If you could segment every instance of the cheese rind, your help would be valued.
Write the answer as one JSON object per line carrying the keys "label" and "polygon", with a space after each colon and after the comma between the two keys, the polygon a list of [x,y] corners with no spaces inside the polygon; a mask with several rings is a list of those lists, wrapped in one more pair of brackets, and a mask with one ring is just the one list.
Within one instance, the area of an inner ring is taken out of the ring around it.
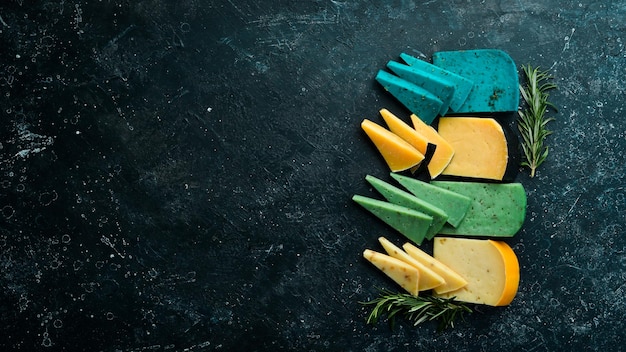
{"label": "cheese rind", "polygon": [[391,203],[406,207],[420,212],[432,217],[431,223],[424,238],[432,239],[446,223],[448,216],[445,211],[429,203],[418,198],[411,194],[373,176],[367,174],[366,179],[385,199]]}
{"label": "cheese rind", "polygon": [[455,153],[455,151],[451,144],[442,137],[432,126],[428,125],[413,113],[410,117],[414,128],[417,132],[426,137],[429,142],[436,145],[435,151],[428,165],[428,168],[431,178],[435,178],[441,174],[451,161]]}
{"label": "cheese rind", "polygon": [[414,296],[418,296],[419,292],[418,286],[420,273],[419,273],[418,269],[398,259],[385,254],[368,249],[363,251],[363,257],[375,266],[408,292]]}
{"label": "cheese rind", "polygon": [[438,187],[423,181],[394,173],[391,173],[391,176],[410,192],[417,197],[443,210],[448,216],[447,222],[453,227],[457,227],[465,217],[470,207],[472,200],[467,196]]}
{"label": "cheese rind", "polygon": [[439,119],[438,132],[441,137],[450,143],[455,152],[450,162],[441,174],[446,175],[468,177],[496,180],[503,180],[506,171],[508,162],[508,152],[507,141],[502,127],[494,118],[468,117],[447,117]]}
{"label": "cheese rind", "polygon": [[417,247],[409,243],[405,243],[403,246],[404,251],[411,257],[436,273],[444,279],[444,284],[434,287],[434,293],[441,294],[459,289],[467,285],[468,282],[459,274],[441,262]]}
{"label": "cheese rind", "polygon": [[456,228],[447,224],[440,230],[440,234],[453,235],[474,236],[513,237],[521,228],[524,222],[526,214],[527,197],[522,183],[492,183],[445,181],[431,181],[432,185],[467,196],[471,199],[471,204],[464,219]]}
{"label": "cheese rind", "polygon": [[428,131],[426,135],[418,131],[403,121],[387,109],[381,109],[380,113],[387,125],[390,131],[394,133],[406,141],[413,146],[424,155],[426,156],[428,144],[434,144],[436,147],[434,154],[428,162],[427,168],[432,179],[437,176],[442,172],[452,159],[454,152],[446,141],[439,137],[436,131],[418,119],[420,122]]}
{"label": "cheese rind", "polygon": [[419,261],[415,259],[400,248],[396,246],[384,237],[379,237],[379,241],[389,256],[396,258],[418,269],[420,278],[418,286],[419,291],[423,291],[436,288],[446,283],[443,277],[433,270]]}
{"label": "cheese rind", "polygon": [[467,280],[468,284],[460,289],[437,295],[447,298],[454,297],[458,300],[471,303],[484,304],[494,306],[501,306],[510,304],[516,294],[519,284],[519,262],[513,250],[504,242],[499,241],[459,238],[437,237],[434,242],[434,257],[446,265]]}
{"label": "cheese rind", "polygon": [[419,164],[424,159],[424,155],[403,139],[381,126],[369,120],[365,119],[361,122],[361,126],[383,157],[390,169],[396,172],[406,170]]}
{"label": "cheese rind", "polygon": [[413,113],[416,114],[428,124],[430,124],[437,117],[443,102],[434,95],[425,89],[392,74],[381,70],[377,74],[376,79],[382,86],[408,109]]}
{"label": "cheese rind", "polygon": [[433,220],[432,217],[423,213],[406,207],[375,199],[358,195],[354,195],[352,199],[374,215],[409,239],[417,244],[421,244],[426,236]]}

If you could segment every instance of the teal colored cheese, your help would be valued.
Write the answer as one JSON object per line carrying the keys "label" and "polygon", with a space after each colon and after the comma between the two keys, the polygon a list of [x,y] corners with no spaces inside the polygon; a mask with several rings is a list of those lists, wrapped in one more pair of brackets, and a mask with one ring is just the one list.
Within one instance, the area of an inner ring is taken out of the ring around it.
{"label": "teal colored cheese", "polygon": [[409,55],[402,52],[399,57],[410,66],[441,78],[452,83],[454,87],[454,93],[450,102],[450,109],[454,111],[458,111],[464,103],[474,86],[474,82],[453,72],[445,70],[435,65]]}
{"label": "teal colored cheese", "polygon": [[519,106],[519,79],[516,65],[510,56],[502,50],[494,49],[480,49],[476,50],[437,52],[433,54],[433,64],[447,70],[474,81],[474,88],[470,93],[463,105],[456,111],[460,113],[493,112],[508,112],[517,111]]}
{"label": "teal colored cheese", "polygon": [[452,235],[498,237],[512,237],[520,230],[525,220],[527,199],[523,186],[519,183],[491,183],[448,181],[432,181],[431,184],[469,197],[473,201],[464,219],[456,228],[446,224],[440,231],[441,234]]}
{"label": "teal colored cheese", "polygon": [[432,221],[425,236],[426,239],[431,239],[439,232],[446,222],[449,216],[441,209],[433,205],[418,198],[411,194],[388,183],[370,175],[366,175],[366,179],[385,199],[391,203],[409,208],[423,213],[432,217]]}
{"label": "teal colored cheese", "polygon": [[391,176],[416,197],[421,199],[443,210],[448,216],[447,223],[454,227],[458,227],[466,215],[470,207],[472,201],[469,197],[428,183],[417,179],[401,175],[391,172]]}
{"label": "teal colored cheese", "polygon": [[423,88],[387,72],[380,70],[375,78],[385,89],[413,113],[422,119],[425,123],[430,125],[437,116],[443,104],[443,102],[434,95]]}
{"label": "teal colored cheese", "polygon": [[449,81],[445,80],[438,76],[411,66],[406,65],[393,61],[389,61],[387,67],[399,77],[419,86],[430,92],[443,102],[438,115],[445,115],[449,109],[450,103],[454,93],[454,85]]}
{"label": "teal colored cheese", "polygon": [[422,243],[430,227],[433,218],[421,212],[409,208],[384,201],[358,195],[354,195],[352,199],[377,217],[415,243],[419,245]]}

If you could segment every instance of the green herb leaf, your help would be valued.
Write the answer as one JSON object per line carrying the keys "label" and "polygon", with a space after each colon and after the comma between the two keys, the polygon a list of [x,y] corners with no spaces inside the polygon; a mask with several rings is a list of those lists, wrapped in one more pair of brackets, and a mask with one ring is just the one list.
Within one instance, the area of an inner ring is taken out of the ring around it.
{"label": "green herb leaf", "polygon": [[524,159],[520,165],[529,167],[531,171],[530,176],[534,177],[537,168],[544,162],[548,155],[548,147],[543,146],[544,141],[552,132],[547,129],[547,123],[554,120],[554,118],[546,118],[545,114],[550,107],[556,110],[556,108],[552,103],[548,101],[549,97],[548,91],[557,88],[557,85],[551,82],[552,77],[545,71],[540,71],[538,67],[534,68],[529,65],[522,66],[526,80],[526,87],[520,85],[519,89],[526,104],[526,109],[519,111],[518,128],[521,134],[522,140],[522,149],[524,153]]}
{"label": "green herb leaf", "polygon": [[403,316],[415,325],[430,321],[438,321],[438,330],[441,331],[449,328],[454,327],[454,323],[457,318],[463,319],[464,313],[472,313],[471,309],[463,303],[455,300],[454,297],[449,299],[432,296],[415,296],[404,293],[396,293],[386,290],[382,290],[379,297],[369,302],[361,302],[362,304],[374,306],[367,319],[367,324],[375,324],[385,314],[392,327],[398,314]]}

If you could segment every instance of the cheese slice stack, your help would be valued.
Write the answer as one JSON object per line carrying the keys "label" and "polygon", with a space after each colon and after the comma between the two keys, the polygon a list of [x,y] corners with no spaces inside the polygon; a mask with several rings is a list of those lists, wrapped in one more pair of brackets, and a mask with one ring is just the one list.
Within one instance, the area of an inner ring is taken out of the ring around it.
{"label": "cheese slice stack", "polygon": [[419,280],[419,273],[418,269],[409,264],[391,256],[368,249],[363,252],[363,257],[370,262],[390,278],[397,283],[404,289],[412,295],[417,296],[419,292],[418,286]]}
{"label": "cheese slice stack", "polygon": [[442,297],[449,298],[455,297],[458,301],[496,306],[502,306],[510,304],[517,292],[520,276],[519,263],[517,257],[509,245],[501,241],[444,237],[436,237],[434,244],[434,257],[468,281],[466,286],[456,290],[437,294]]}
{"label": "cheese slice stack", "polygon": [[424,159],[424,155],[407,142],[398,136],[381,126],[365,118],[362,122],[361,126],[383,157],[389,167],[393,171],[401,171],[406,170],[419,164]]}

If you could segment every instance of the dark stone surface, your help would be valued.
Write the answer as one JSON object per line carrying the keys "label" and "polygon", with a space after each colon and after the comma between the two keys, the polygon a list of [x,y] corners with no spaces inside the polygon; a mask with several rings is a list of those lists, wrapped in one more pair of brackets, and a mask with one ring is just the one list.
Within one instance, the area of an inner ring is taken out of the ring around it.
{"label": "dark stone surface", "polygon": [[[626,1],[368,1],[163,1],[5,0],[0,5],[0,288],[0,344],[2,350],[87,351],[313,350],[370,351],[601,350],[622,347],[625,342],[626,221],[624,88]],[[516,179],[528,189],[528,219],[522,231],[509,242],[519,255],[522,276],[518,296],[508,308],[481,308],[454,329],[438,334],[432,325],[416,327],[401,323],[392,330],[385,324],[365,325],[366,310],[357,302],[374,298],[378,287],[394,287],[360,257],[364,248],[378,248],[376,238],[382,234],[399,243],[402,239],[350,201],[352,194],[373,194],[363,179],[367,173],[385,178],[386,168],[358,126],[363,117],[379,120],[378,109],[386,107],[402,116],[404,110],[374,83],[375,72],[403,52],[429,59],[435,51],[498,47],[508,52],[518,65],[530,63],[550,70],[560,88],[551,95],[559,109],[550,139],[550,157],[532,180],[524,169]]]}

